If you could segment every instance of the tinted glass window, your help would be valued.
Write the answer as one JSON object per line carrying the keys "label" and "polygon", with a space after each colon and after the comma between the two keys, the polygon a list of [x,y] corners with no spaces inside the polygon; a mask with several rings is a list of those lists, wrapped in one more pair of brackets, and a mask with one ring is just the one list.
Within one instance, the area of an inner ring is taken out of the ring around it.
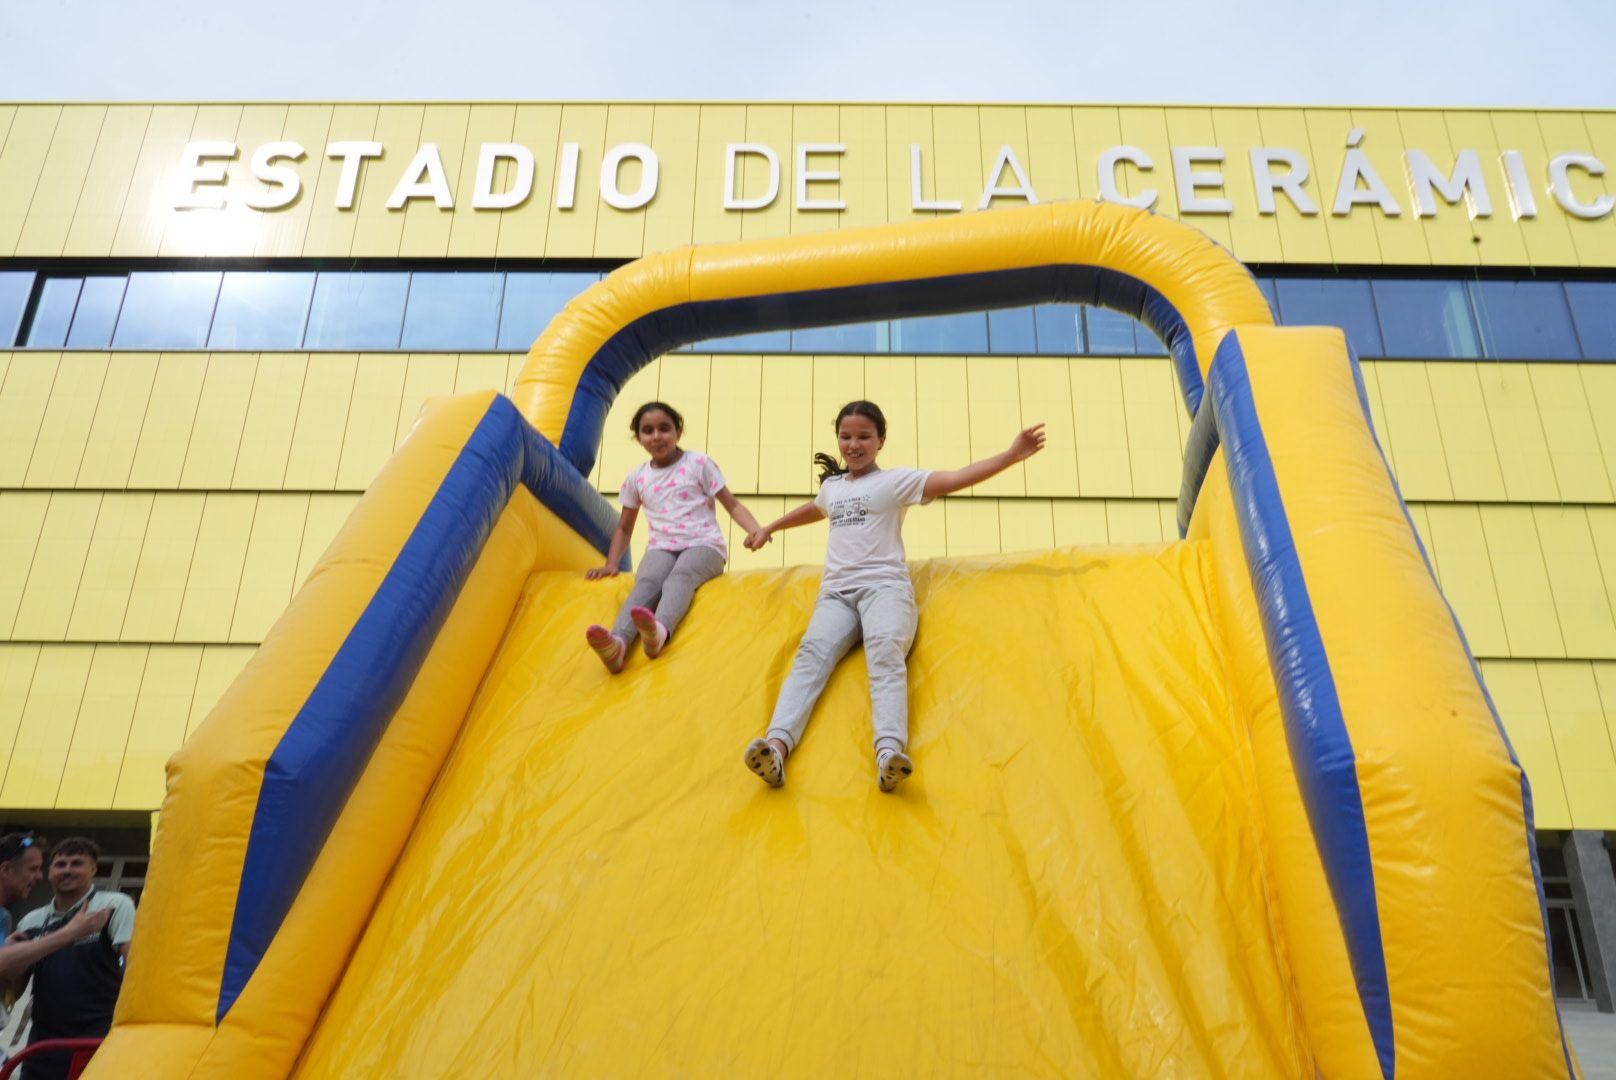
{"label": "tinted glass window", "polygon": [[1462,283],[1457,281],[1377,281],[1372,284],[1387,356],[1399,358],[1472,358],[1480,356],[1479,340]]}
{"label": "tinted glass window", "polygon": [[402,272],[322,272],[318,275],[304,343],[310,349],[398,349],[410,274]]}
{"label": "tinted glass window", "polygon": [[1035,307],[1035,319],[1038,353],[1048,355],[1077,355],[1082,352],[1081,307],[1070,304],[1048,304]]}
{"label": "tinted glass window", "polygon": [[1576,337],[1563,289],[1558,282],[1524,281],[1467,282],[1479,326],[1485,355],[1504,359],[1573,359],[1579,356]]}
{"label": "tinted glass window", "polygon": [[108,346],[111,341],[127,285],[127,278],[123,276],[93,276],[85,278],[67,340],[67,348],[101,349]]}
{"label": "tinted glass window", "polygon": [[1300,326],[1321,325],[1342,327],[1356,355],[1372,357],[1385,355],[1373,299],[1368,281],[1349,279],[1301,279],[1281,278],[1276,281],[1277,311],[1278,319],[1283,324]]}
{"label": "tinted glass window", "polygon": [[967,312],[943,315],[906,318],[892,321],[890,346],[893,352],[927,354],[981,354],[988,350],[988,324],[985,312]]}
{"label": "tinted glass window", "polygon": [[1598,282],[1566,282],[1565,289],[1580,342],[1582,354],[1589,359],[1616,359],[1616,283]]}
{"label": "tinted glass window", "polygon": [[989,352],[997,354],[1031,355],[1037,353],[1037,340],[1035,320],[1035,307],[1025,307],[987,312],[988,326]]}
{"label": "tinted glass window", "polygon": [[501,309],[498,348],[502,350],[525,351],[531,347],[549,323],[563,308],[567,302],[601,279],[602,275],[594,272],[511,272],[506,274],[505,291]]}
{"label": "tinted glass window", "polygon": [[219,272],[137,272],[131,272],[113,342],[119,348],[199,348],[205,346],[222,276]]}
{"label": "tinted glass window", "polygon": [[301,345],[315,282],[315,273],[259,272],[227,272],[224,277],[220,297],[209,340],[210,346],[223,349],[296,349]]}
{"label": "tinted glass window", "polygon": [[789,353],[791,346],[791,331],[779,330],[737,335],[705,341],[691,347],[691,351],[703,351],[733,353]]}
{"label": "tinted glass window", "polygon": [[31,293],[35,275],[30,271],[0,271],[0,348],[8,348],[16,344],[21,322]]}
{"label": "tinted glass window", "polygon": [[1276,284],[1274,278],[1260,277],[1255,280],[1272,309],[1277,309],[1278,304]]}
{"label": "tinted glass window", "polygon": [[40,296],[27,333],[26,345],[38,348],[59,348],[64,346],[82,284],[82,278],[46,278],[41,287]]}
{"label": "tinted glass window", "polygon": [[889,322],[878,321],[796,330],[792,330],[792,351],[804,353],[884,353],[888,351]]}
{"label": "tinted glass window", "polygon": [[1135,337],[1135,320],[1126,315],[1103,308],[1086,307],[1084,311],[1088,353],[1096,355],[1130,355],[1137,353],[1137,343]]}
{"label": "tinted glass window", "polygon": [[1164,356],[1168,354],[1168,350],[1165,344],[1157,337],[1153,331],[1141,322],[1136,322],[1134,327],[1135,333],[1135,342],[1138,355],[1143,356]]}
{"label": "tinted glass window", "polygon": [[418,272],[412,275],[401,346],[406,349],[487,350],[495,347],[504,282],[500,273],[461,272],[437,273]]}

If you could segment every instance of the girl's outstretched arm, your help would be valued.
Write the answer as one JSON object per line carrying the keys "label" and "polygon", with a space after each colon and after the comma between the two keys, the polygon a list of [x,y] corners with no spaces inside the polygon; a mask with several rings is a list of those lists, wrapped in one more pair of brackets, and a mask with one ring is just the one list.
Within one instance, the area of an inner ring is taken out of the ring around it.
{"label": "girl's outstretched arm", "polygon": [[1045,442],[1044,424],[1040,422],[1020,432],[1007,450],[956,470],[931,472],[923,490],[923,496],[928,499],[947,495],[975,485],[1030,457],[1044,448]]}
{"label": "girl's outstretched arm", "polygon": [[746,545],[749,549],[753,548],[752,540],[758,539],[758,547],[767,542],[767,537],[760,537],[763,531],[753,514],[749,510],[726,486],[716,494],[716,499],[722,504],[733,519],[747,531]]}
{"label": "girl's outstretched arm", "polygon": [[770,541],[774,532],[815,522],[824,519],[826,514],[811,500],[789,511],[777,519],[748,537],[745,546],[750,550],[758,550]]}
{"label": "girl's outstretched arm", "polygon": [[586,577],[591,580],[618,575],[622,556],[628,547],[637,517],[638,507],[623,507],[621,511],[618,525],[614,530],[604,566],[587,569]]}

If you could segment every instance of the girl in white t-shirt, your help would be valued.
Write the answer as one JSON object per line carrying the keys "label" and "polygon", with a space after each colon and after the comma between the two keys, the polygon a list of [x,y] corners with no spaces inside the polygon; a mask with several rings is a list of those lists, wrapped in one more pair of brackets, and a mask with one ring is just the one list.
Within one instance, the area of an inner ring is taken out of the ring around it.
{"label": "girl in white t-shirt", "polygon": [[650,526],[650,539],[634,585],[612,630],[593,624],[586,632],[586,640],[612,674],[620,672],[636,635],[642,638],[647,657],[658,656],[687,612],[696,589],[722,572],[728,555],[725,538],[714,511],[715,500],[748,532],[748,543],[762,532],[754,516],[729,490],[717,465],[707,456],[680,448],[684,420],[672,406],[654,400],[639,407],[630,428],[651,459],[632,470],[620,489],[621,514],[604,565],[586,571],[589,580],[616,576],[642,506]]}
{"label": "girl in white t-shirt", "polygon": [[1041,422],[1019,433],[1008,450],[951,472],[879,468],[875,462],[887,434],[882,410],[869,401],[854,401],[841,408],[835,423],[842,465],[823,453],[814,455],[822,470],[819,496],[748,536],[746,546],[754,550],[767,543],[776,531],[829,518],[830,528],[821,592],[764,736],[750,742],[743,757],[747,766],[773,787],[784,783],[784,761],[799,743],[812,710],[838,661],[863,637],[872,698],[878,786],[892,792],[915,768],[906,752],[908,729],[906,657],[915,636],[918,614],[900,531],[907,507],[970,487],[1037,453],[1046,443]]}

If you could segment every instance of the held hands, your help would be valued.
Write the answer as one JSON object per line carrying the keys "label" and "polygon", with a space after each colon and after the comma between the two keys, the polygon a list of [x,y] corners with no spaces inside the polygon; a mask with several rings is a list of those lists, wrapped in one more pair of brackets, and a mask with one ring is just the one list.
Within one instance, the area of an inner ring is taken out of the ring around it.
{"label": "held hands", "polygon": [[585,575],[587,580],[596,580],[605,578],[618,576],[619,570],[617,566],[612,564],[608,564],[602,566],[590,568]]}
{"label": "held hands", "polygon": [[748,533],[743,545],[749,550],[756,551],[772,541],[772,532],[766,527],[760,527]]}
{"label": "held hands", "polygon": [[1040,422],[1029,427],[1018,434],[1008,451],[1012,463],[1023,461],[1045,448],[1046,438],[1044,423]]}

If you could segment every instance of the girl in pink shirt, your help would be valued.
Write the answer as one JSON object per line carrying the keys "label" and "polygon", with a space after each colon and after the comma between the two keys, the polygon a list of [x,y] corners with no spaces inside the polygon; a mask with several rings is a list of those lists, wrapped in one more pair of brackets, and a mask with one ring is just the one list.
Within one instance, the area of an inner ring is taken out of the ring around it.
{"label": "girl in pink shirt", "polygon": [[723,571],[728,549],[713,507],[718,501],[747,532],[749,541],[762,532],[757,520],[729,490],[716,463],[703,454],[683,450],[679,445],[684,419],[672,406],[655,401],[642,405],[635,413],[630,430],[651,458],[631,472],[620,489],[621,514],[604,565],[587,571],[590,580],[616,576],[623,553],[627,550],[637,517],[643,506],[650,528],[650,541],[635,582],[612,630],[593,624],[586,632],[586,640],[612,674],[620,672],[636,635],[642,637],[646,656],[657,657],[687,612],[696,589]]}

